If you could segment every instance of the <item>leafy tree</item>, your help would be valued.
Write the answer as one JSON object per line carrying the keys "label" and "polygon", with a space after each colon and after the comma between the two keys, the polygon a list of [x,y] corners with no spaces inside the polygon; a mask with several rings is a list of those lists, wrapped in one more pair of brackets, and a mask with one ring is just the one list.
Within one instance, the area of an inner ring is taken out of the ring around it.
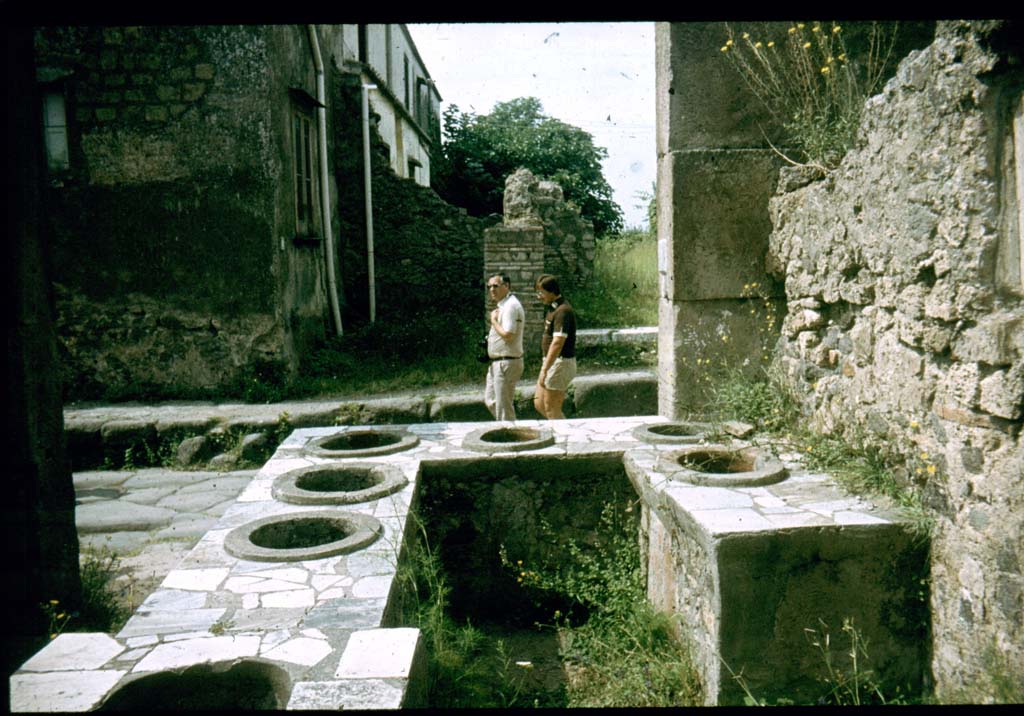
{"label": "leafy tree", "polygon": [[620,207],[613,201],[611,188],[603,176],[600,161],[607,156],[607,150],[594,145],[592,136],[585,131],[544,114],[541,103],[537,98],[527,97],[496,104],[490,114],[462,113],[455,104],[444,112],[445,141],[442,156],[433,173],[435,190],[449,203],[466,208],[470,215],[479,216],[501,213],[505,179],[519,167],[525,167],[539,177],[555,181],[561,185],[566,199],[579,207],[583,218],[593,220],[596,236],[621,231],[623,221]]}

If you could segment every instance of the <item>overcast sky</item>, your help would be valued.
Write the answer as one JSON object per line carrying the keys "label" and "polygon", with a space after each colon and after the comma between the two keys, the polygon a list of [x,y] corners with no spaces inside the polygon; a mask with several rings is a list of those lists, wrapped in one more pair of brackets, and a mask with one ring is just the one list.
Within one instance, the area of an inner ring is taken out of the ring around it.
{"label": "overcast sky", "polygon": [[605,175],[624,214],[626,227],[646,225],[646,213],[635,193],[651,190],[656,174],[654,83],[654,23],[558,23],[408,24],[417,49],[442,97],[442,112],[451,104],[480,115],[489,113],[495,103],[526,96],[539,97],[546,114],[591,133],[596,145],[609,150],[603,165]]}

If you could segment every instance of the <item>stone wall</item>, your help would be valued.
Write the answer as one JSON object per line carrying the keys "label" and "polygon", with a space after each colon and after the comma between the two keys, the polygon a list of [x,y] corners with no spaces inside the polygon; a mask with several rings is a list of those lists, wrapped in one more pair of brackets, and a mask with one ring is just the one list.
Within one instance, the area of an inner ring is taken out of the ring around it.
{"label": "stone wall", "polygon": [[[371,115],[371,157],[377,320],[386,321],[436,320],[440,332],[448,334],[452,317],[463,323],[480,319],[476,308],[483,285],[480,278],[482,267],[482,236],[488,221],[468,216],[464,210],[446,203],[430,188],[394,174],[389,165],[388,155]],[[369,300],[359,74],[341,73],[335,83],[332,100],[337,110],[334,139],[336,146],[334,161],[340,223],[338,238],[341,272],[344,284],[344,308],[346,330],[363,325],[369,317]]]}
{"label": "stone wall", "polygon": [[[486,229],[484,240],[484,278],[503,271],[510,275],[513,289],[526,311],[524,347],[528,355],[538,350],[544,317],[544,306],[536,299],[533,289],[537,277],[544,273],[557,275],[563,292],[570,296],[573,287],[583,285],[592,274],[595,248],[592,222],[580,218],[579,210],[565,203],[561,187],[555,182],[538,180],[528,169],[521,168],[506,178],[503,224]],[[487,311],[493,306],[487,303]]]}
{"label": "stone wall", "polygon": [[294,242],[294,191],[292,187],[289,86],[315,92],[312,58],[304,28],[245,26],[161,27],[48,27],[36,31],[38,80],[66,97],[70,169],[52,174],[47,197],[58,298],[58,323],[70,400],[143,392],[181,396],[236,384],[270,361],[282,371],[296,368],[298,354],[325,330],[326,300],[320,244]]}
{"label": "stone wall", "polygon": [[777,359],[817,429],[867,441],[908,459],[902,478],[920,487],[938,523],[932,542],[931,584],[934,690],[940,702],[991,701],[996,678],[1018,682],[1024,671],[1024,454],[1020,433],[1024,403],[1024,288],[1020,273],[1021,167],[1024,139],[1019,44],[1012,50],[1012,27],[1005,24],[940,22],[933,45],[909,55],[881,94],[869,99],[858,145],[833,172],[818,181],[784,168],[777,196],[771,202],[770,268],[784,281],[788,303]]}
{"label": "stone wall", "polygon": [[563,190],[556,182],[538,180],[528,169],[520,168],[506,179],[504,199],[504,223],[516,226],[540,223],[544,230],[544,271],[558,276],[563,289],[567,291],[576,286],[584,285],[592,274],[595,251],[595,242],[592,222],[581,218],[579,209],[565,202]]}

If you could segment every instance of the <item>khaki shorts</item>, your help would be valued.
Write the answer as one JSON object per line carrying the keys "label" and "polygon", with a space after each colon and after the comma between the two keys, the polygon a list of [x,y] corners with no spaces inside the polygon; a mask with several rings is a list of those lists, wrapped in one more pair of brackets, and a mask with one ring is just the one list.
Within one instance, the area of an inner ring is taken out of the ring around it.
{"label": "khaki shorts", "polygon": [[549,390],[566,392],[577,371],[576,359],[559,357],[554,362],[547,372],[543,385]]}

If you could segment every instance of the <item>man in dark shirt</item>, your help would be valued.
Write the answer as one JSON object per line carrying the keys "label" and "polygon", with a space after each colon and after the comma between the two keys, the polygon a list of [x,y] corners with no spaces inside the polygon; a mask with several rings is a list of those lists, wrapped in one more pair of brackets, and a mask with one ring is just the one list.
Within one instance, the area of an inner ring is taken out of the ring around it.
{"label": "man in dark shirt", "polygon": [[538,298],[548,307],[542,339],[542,361],[535,393],[534,404],[539,413],[549,419],[564,419],[562,408],[569,385],[576,374],[575,344],[576,340],[576,317],[571,305],[562,297],[557,278],[545,273],[536,280],[535,287]]}

